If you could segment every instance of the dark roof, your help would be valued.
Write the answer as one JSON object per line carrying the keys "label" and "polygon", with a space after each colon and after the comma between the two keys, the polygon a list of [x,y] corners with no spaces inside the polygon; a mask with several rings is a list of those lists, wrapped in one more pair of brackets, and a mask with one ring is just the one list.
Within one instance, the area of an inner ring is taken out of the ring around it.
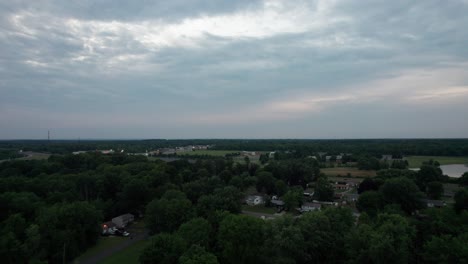
{"label": "dark roof", "polygon": [[321,208],[321,204],[317,203],[305,203],[301,206],[306,207],[308,207]]}
{"label": "dark roof", "polygon": [[271,200],[271,203],[277,206],[283,206],[285,204],[284,201],[280,200]]}
{"label": "dark roof", "polygon": [[447,204],[444,201],[440,200],[435,200],[423,199],[422,201],[427,204],[432,204],[436,206],[444,206]]}

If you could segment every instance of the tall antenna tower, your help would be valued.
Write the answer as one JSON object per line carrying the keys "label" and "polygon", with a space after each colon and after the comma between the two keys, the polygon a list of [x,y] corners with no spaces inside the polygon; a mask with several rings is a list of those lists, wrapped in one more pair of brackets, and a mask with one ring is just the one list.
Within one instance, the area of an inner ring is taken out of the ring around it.
{"label": "tall antenna tower", "polygon": [[48,142],[50,142],[50,130],[48,130]]}

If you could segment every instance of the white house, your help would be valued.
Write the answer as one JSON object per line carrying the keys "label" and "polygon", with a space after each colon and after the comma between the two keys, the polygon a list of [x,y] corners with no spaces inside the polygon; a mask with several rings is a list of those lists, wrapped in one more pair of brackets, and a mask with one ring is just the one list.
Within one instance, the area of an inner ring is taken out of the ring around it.
{"label": "white house", "polygon": [[264,198],[262,196],[256,195],[251,195],[247,197],[246,202],[249,205],[255,205],[264,204],[265,202]]}

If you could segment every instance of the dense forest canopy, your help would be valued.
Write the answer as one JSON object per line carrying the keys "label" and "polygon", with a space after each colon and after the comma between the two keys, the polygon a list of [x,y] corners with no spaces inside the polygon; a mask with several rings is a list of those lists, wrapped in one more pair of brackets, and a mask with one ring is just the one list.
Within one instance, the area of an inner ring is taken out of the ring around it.
{"label": "dense forest canopy", "polygon": [[[375,177],[361,179],[355,195],[357,200],[346,203],[335,196],[341,192],[334,187],[344,185],[322,173],[325,161],[309,157],[309,153],[325,150],[329,152],[348,151],[361,158],[372,153],[391,153],[390,149],[404,148],[423,153],[429,150],[439,154],[456,149],[466,150],[466,140],[325,140],[321,141],[293,140],[214,140],[174,141],[152,140],[146,141],[115,141],[65,142],[3,141],[2,148],[57,152],[45,160],[13,160],[0,163],[0,251],[5,263],[60,263],[73,260],[100,240],[102,223],[122,214],[130,213],[143,218],[150,242],[139,258],[140,263],[460,263],[468,261],[468,172],[458,180],[443,176],[438,161],[429,160],[422,164],[419,171],[407,170],[405,164],[394,164],[390,167],[379,167]],[[69,154],[75,150],[117,148],[174,147],[188,144],[212,144],[221,149],[283,150],[281,155],[268,156],[256,163],[247,158],[211,157],[200,159],[180,159],[168,162],[140,155],[88,153]],[[248,194],[262,195],[266,199],[263,209],[282,213],[270,219],[261,219],[257,216],[246,214],[244,202]],[[442,208],[427,208],[427,199],[440,200],[448,183],[458,189]],[[303,206],[320,203],[323,208],[310,212],[301,211]]]}
{"label": "dense forest canopy", "polygon": [[0,141],[0,149],[18,149],[43,152],[58,153],[64,154],[69,152],[82,150],[113,149],[119,150],[123,149],[127,152],[142,152],[159,148],[180,147],[190,145],[211,145],[213,149],[238,151],[242,150],[249,151],[289,151],[293,150],[304,155],[318,152],[339,153],[367,153],[373,155],[389,154],[396,155],[431,155],[454,156],[463,156],[468,155],[468,139],[362,139],[338,140],[274,139],[209,139],[175,140],[155,139],[153,140],[53,140],[49,142],[45,140],[20,140]]}

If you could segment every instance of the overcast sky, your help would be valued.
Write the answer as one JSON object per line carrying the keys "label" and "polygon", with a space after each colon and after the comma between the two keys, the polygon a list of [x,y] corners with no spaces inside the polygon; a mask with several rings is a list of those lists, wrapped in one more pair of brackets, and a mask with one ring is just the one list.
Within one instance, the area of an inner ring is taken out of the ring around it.
{"label": "overcast sky", "polygon": [[0,0],[0,139],[45,138],[50,128],[52,138],[357,138],[433,138],[468,137],[468,0],[379,0],[261,1],[173,0],[169,1],[79,0]]}

